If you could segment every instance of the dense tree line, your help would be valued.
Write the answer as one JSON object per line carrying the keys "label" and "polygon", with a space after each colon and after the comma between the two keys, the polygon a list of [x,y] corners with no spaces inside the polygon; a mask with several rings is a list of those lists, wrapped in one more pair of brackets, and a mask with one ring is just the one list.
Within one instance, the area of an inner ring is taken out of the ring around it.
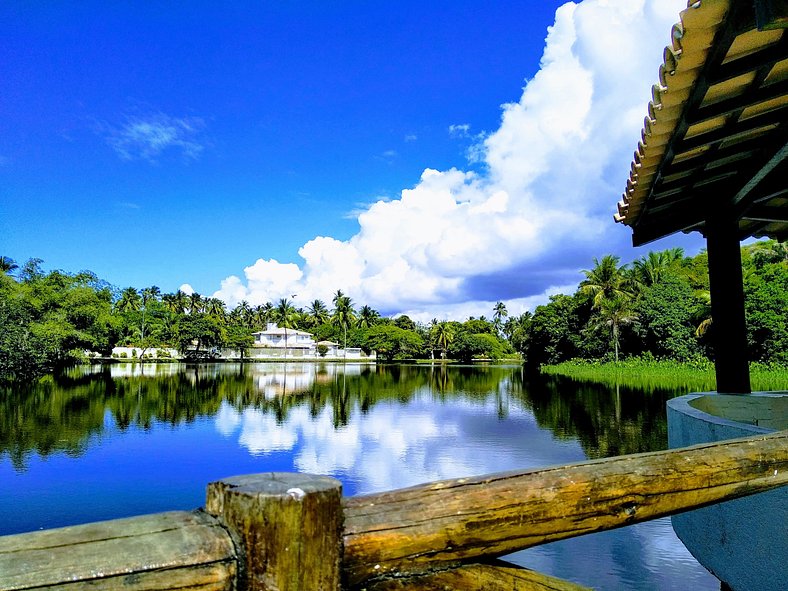
{"label": "dense tree line", "polygon": [[[671,249],[659,252],[651,252],[628,265],[620,265],[618,257],[607,255],[595,260],[573,295],[554,295],[548,303],[513,320],[514,327],[506,329],[513,345],[530,365],[552,364],[576,358],[614,360],[631,356],[682,361],[713,359],[714,326],[711,317],[707,254],[703,251],[695,257],[686,257],[681,249]],[[748,337],[748,356],[751,361],[781,364],[788,364],[788,244],[771,241],[764,241],[741,247]]]}
{"label": "dense tree line", "polygon": [[[639,356],[684,361],[714,357],[706,252],[687,258],[681,249],[651,252],[628,265],[620,265],[618,257],[607,255],[595,260],[573,295],[555,294],[547,304],[518,316],[510,316],[502,301],[494,305],[491,318],[419,323],[404,315],[388,319],[368,305],[359,306],[339,289],[328,304],[318,299],[300,308],[287,298],[255,306],[243,301],[230,310],[222,300],[185,292],[164,293],[157,287],[117,289],[87,271],[72,274],[57,270],[44,273],[41,259],[31,259],[21,266],[6,257],[0,257],[0,381],[26,379],[79,360],[89,350],[108,357],[114,345],[128,345],[145,349],[169,347],[198,352],[217,347],[245,350],[253,344],[252,333],[273,322],[286,329],[300,329],[312,333],[317,341],[327,340],[377,353],[380,359],[497,359],[519,352],[530,365],[550,364],[576,358],[617,360],[622,357]],[[788,248],[784,242],[764,241],[742,247],[750,360],[788,364]]]}
{"label": "dense tree line", "polygon": [[496,305],[492,321],[482,318],[459,322],[420,324],[404,315],[388,319],[368,305],[357,307],[349,296],[338,290],[329,305],[318,299],[303,307],[296,307],[288,297],[254,307],[244,300],[231,310],[219,299],[181,292],[164,293],[157,287],[116,289],[87,271],[71,274],[59,270],[44,273],[41,259],[31,259],[21,267],[6,257],[0,258],[0,382],[27,379],[82,360],[89,351],[107,357],[117,345],[139,347],[143,358],[148,350],[172,347],[182,352],[200,353],[215,348],[234,348],[243,352],[253,345],[253,332],[264,330],[270,321],[285,329],[298,329],[311,332],[317,341],[332,341],[346,347],[359,347],[367,352],[375,351],[382,360],[447,357],[468,361],[480,357],[495,359],[514,352],[501,331],[501,319],[507,315],[503,303]]}

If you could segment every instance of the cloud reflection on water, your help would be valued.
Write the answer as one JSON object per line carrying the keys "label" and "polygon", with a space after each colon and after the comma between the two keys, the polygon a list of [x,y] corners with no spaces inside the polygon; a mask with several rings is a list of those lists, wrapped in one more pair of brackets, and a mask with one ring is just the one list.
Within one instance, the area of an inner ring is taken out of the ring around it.
{"label": "cloud reflection on water", "polygon": [[[500,400],[506,389],[500,387],[482,399],[466,399],[460,394],[438,403],[429,387],[423,387],[407,402],[392,400],[378,402],[363,413],[355,403],[345,424],[336,428],[331,403],[313,415],[306,404],[291,408],[284,420],[278,423],[273,415],[250,407],[237,410],[224,401],[215,419],[215,428],[226,437],[238,437],[238,444],[255,456],[290,451],[294,470],[334,475],[344,482],[346,494],[353,495],[405,487],[429,481],[582,461],[587,457],[576,439],[561,440],[539,424],[520,398]],[[717,591],[718,581],[702,570],[676,538],[667,518],[629,527],[532,548],[507,557],[511,562],[599,589],[684,589]]]}

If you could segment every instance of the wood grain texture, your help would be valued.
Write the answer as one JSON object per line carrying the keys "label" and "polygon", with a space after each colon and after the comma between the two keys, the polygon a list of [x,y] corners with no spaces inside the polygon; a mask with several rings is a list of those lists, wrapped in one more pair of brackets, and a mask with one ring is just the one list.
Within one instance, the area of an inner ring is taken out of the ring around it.
{"label": "wood grain texture", "polygon": [[498,556],[535,545],[627,525],[782,486],[788,482],[788,430],[777,433],[674,450],[618,457],[525,472],[514,472],[436,482],[400,490],[345,499],[345,577],[352,586],[372,578],[440,568],[444,565],[457,565],[459,561]]}
{"label": "wood grain texture", "polygon": [[473,564],[442,571],[405,577],[380,580],[365,587],[366,591],[411,591],[417,589],[421,591],[453,591],[459,589],[493,591],[590,591],[590,589],[567,581],[498,561],[487,564]]}
{"label": "wood grain texture", "polygon": [[207,591],[229,590],[233,588],[236,572],[236,551],[229,534],[213,517],[201,512],[170,512],[15,535],[0,537],[0,590],[5,591],[39,588],[64,589],[115,589],[134,590],[199,589]]}
{"label": "wood grain texture", "polygon": [[253,591],[299,591],[314,590],[331,591],[340,589],[342,534],[341,482],[329,477],[289,473],[268,473],[229,478],[208,485],[206,510],[220,519],[236,534],[245,555],[244,566],[239,578],[239,587]]}

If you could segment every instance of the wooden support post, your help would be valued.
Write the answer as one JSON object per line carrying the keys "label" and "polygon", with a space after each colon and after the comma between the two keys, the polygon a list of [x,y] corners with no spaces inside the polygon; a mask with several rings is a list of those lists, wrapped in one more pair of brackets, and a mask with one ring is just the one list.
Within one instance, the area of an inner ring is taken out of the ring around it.
{"label": "wooden support post", "polygon": [[707,220],[707,240],[713,327],[717,391],[721,393],[740,394],[750,393],[751,389],[747,353],[747,340],[740,244],[738,236],[738,221],[724,212]]}
{"label": "wooden support post", "polygon": [[222,520],[237,537],[245,554],[244,569],[239,578],[240,588],[250,591],[274,590],[279,591],[336,590],[340,589],[340,568],[343,523],[341,499],[341,483],[330,477],[291,473],[267,473],[229,478],[208,484],[206,511]]}

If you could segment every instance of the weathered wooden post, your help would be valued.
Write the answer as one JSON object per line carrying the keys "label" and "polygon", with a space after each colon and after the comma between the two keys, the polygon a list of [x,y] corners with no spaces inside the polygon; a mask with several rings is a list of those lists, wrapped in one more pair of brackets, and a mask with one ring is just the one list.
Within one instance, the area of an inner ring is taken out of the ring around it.
{"label": "weathered wooden post", "polygon": [[312,590],[335,591],[340,589],[340,569],[343,521],[341,482],[329,477],[305,474],[273,472],[228,478],[208,484],[206,511],[220,519],[236,536],[245,554],[242,571],[239,575],[240,589],[251,591],[303,591]]}

